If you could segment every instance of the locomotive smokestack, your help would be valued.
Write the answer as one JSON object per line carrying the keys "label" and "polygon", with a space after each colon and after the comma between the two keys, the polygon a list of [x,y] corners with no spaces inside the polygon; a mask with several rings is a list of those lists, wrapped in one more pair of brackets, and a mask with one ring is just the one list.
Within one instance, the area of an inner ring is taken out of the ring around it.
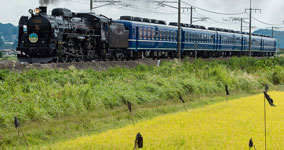
{"label": "locomotive smokestack", "polygon": [[46,14],[47,14],[47,7],[45,6],[41,6],[39,7],[41,11],[41,13]]}

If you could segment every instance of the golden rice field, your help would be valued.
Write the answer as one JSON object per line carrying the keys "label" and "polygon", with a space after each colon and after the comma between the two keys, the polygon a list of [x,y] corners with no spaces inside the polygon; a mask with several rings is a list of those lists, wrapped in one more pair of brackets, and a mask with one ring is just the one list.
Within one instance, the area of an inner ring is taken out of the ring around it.
{"label": "golden rice field", "polygon": [[[158,117],[152,120],[139,122],[135,126],[131,125],[127,126],[124,128],[112,130],[96,135],[85,137],[52,145],[47,149],[72,150],[129,150],[133,149],[135,136],[140,131],[144,139],[144,150],[244,150],[249,149],[248,144],[251,137],[252,137],[257,150],[261,150],[264,149],[264,116],[263,105],[264,98],[262,93],[258,95],[224,102],[184,112]],[[284,92],[269,92],[277,107],[270,107],[266,101],[267,111],[267,148],[271,150],[279,150],[284,149]]]}

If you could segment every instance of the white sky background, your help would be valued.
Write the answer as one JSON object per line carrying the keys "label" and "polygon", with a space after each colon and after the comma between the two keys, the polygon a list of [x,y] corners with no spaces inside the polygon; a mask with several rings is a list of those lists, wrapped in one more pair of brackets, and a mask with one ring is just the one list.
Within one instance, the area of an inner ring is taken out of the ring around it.
{"label": "white sky background", "polygon": [[[164,7],[159,7],[153,1],[155,0],[120,0],[126,3],[131,5],[127,7],[118,4],[101,8],[93,10],[94,12],[102,14],[110,18],[117,19],[120,17],[118,16],[126,15],[150,18],[155,19],[159,19],[164,20],[168,22],[177,22],[177,10],[172,8]],[[1,3],[0,8],[0,22],[5,23],[11,23],[17,26],[19,18],[23,15],[29,15],[28,10],[33,9],[39,6],[38,0],[0,0]],[[257,19],[270,24],[282,24],[284,19],[284,0],[253,0],[253,8],[258,8],[262,9],[262,12],[253,13],[253,17],[257,18]],[[235,13],[244,12],[245,8],[249,8],[249,0],[181,0],[183,1],[197,7],[212,11],[227,13]],[[193,17],[201,17],[205,16],[210,18],[213,20],[208,20],[205,22],[197,22],[193,24],[203,25],[207,27],[218,27],[230,29],[240,30],[240,22],[236,22],[224,21],[229,19],[231,17],[243,17],[247,18],[249,14],[235,15],[232,16],[228,15],[222,15],[210,13],[197,9],[194,13]],[[52,11],[52,8],[61,7],[70,9],[75,12],[85,12],[89,11],[89,0],[58,0],[58,2],[48,6],[48,11]],[[182,18],[182,22],[189,23],[190,11],[184,11]],[[256,29],[268,27],[270,25],[265,25],[256,21],[253,21],[253,26],[257,26]],[[182,7],[190,7],[190,6],[182,2]],[[99,4],[94,3],[94,7],[98,6]],[[177,6],[177,4],[168,4],[173,6]],[[284,25],[275,25],[282,27]],[[178,1],[176,0],[167,0],[170,1]]]}

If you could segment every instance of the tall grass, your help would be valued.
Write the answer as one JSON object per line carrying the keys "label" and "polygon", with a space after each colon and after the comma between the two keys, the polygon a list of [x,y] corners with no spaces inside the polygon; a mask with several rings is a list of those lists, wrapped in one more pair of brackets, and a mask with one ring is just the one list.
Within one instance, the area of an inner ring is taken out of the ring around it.
{"label": "tall grass", "polygon": [[14,116],[21,118],[21,122],[40,119],[50,119],[66,115],[71,115],[75,113],[93,110],[100,107],[111,108],[121,105],[127,100],[132,103],[137,104],[159,100],[168,100],[178,96],[178,94],[205,94],[224,91],[224,85],[228,85],[231,90],[239,90],[248,91],[255,89],[262,88],[264,84],[280,84],[284,82],[284,58],[257,59],[244,57],[246,58],[233,58],[229,60],[221,60],[209,61],[197,60],[191,63],[186,59],[182,62],[176,60],[162,63],[160,67],[141,65],[132,69],[118,68],[112,68],[106,71],[96,71],[92,69],[78,70],[73,66],[66,70],[61,69],[47,70],[27,70],[20,72],[8,70],[0,70],[0,126],[5,127],[10,126]]}

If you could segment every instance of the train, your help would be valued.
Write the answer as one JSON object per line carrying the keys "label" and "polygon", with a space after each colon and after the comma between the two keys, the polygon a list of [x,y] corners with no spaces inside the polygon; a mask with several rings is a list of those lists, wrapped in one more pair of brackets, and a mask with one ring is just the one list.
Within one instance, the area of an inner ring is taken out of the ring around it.
{"label": "train", "polygon": [[[119,20],[114,20],[105,16],[91,12],[83,13],[77,13],[65,8],[56,8],[51,11],[51,15],[47,15],[47,7],[41,6],[34,10],[30,9],[29,12],[32,16],[21,16],[19,23],[19,36],[17,50],[18,61],[32,63],[45,63],[54,62],[58,63],[96,61],[105,60],[132,60],[142,58],[151,58],[155,59],[166,58],[178,58],[178,24],[175,22],[166,23],[165,21],[153,19],[128,16],[121,16]],[[251,39],[251,50],[249,51],[249,33],[212,27],[206,28],[202,26],[181,23],[181,57],[219,57],[244,56],[249,54],[254,57],[267,56],[273,56],[276,52],[276,39],[262,35],[252,34]]]}

